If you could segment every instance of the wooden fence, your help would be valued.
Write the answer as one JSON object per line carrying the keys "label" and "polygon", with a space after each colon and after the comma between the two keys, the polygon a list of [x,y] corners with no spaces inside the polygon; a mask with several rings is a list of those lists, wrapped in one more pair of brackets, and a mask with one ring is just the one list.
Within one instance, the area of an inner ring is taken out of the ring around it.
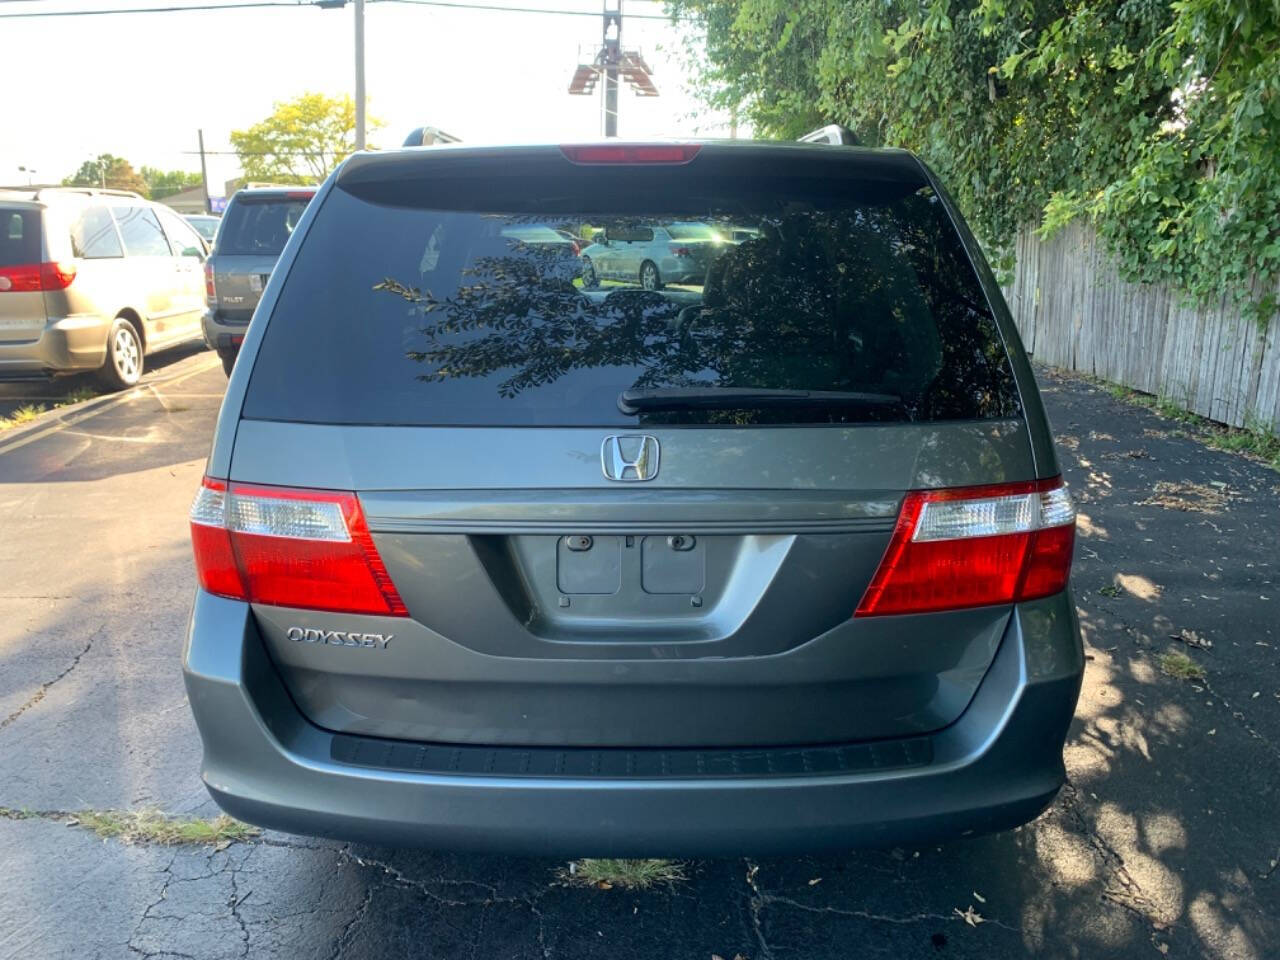
{"label": "wooden fence", "polygon": [[1252,320],[1242,318],[1227,296],[1207,309],[1183,305],[1180,295],[1163,286],[1130,284],[1119,278],[1104,246],[1087,227],[1073,224],[1042,243],[1029,228],[1019,236],[1014,282],[1004,291],[1027,349],[1040,362],[1093,375],[1166,398],[1202,416],[1235,426],[1267,426],[1280,430],[1280,317],[1273,318],[1264,331]]}

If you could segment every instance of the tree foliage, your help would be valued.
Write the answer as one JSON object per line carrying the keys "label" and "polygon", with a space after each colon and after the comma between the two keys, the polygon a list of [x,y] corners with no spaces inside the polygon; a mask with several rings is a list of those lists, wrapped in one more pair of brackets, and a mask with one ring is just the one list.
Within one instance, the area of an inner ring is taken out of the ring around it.
{"label": "tree foliage", "polygon": [[160,200],[202,184],[201,174],[180,170],[166,171],[144,165],[140,169],[139,173],[147,185],[152,198]]}
{"label": "tree foliage", "polygon": [[[355,147],[355,104],[350,96],[331,97],[309,91],[292,100],[276,103],[270,116],[244,130],[232,131],[230,137],[246,179],[299,184],[315,183],[324,179]],[[368,129],[376,129],[381,124],[371,119],[367,121]]]}
{"label": "tree foliage", "polygon": [[1273,288],[1280,271],[1280,4],[1273,0],[792,0],[667,0],[672,13],[698,16],[706,26],[707,58],[699,82],[708,101],[720,108],[737,106],[761,133],[789,138],[820,121],[848,124],[868,143],[911,147],[939,171],[1001,267],[1010,267],[1012,243],[1020,226],[1036,223],[1047,234],[1078,217],[1093,223],[1130,279],[1171,282],[1202,302],[1225,296],[1266,317],[1277,308],[1272,296],[1252,298],[1250,280],[1258,276],[1261,289]]}
{"label": "tree foliage", "polygon": [[133,191],[145,196],[150,196],[149,185],[142,175],[137,172],[127,160],[107,153],[84,161],[75,173],[65,178],[62,182],[64,186],[84,186]]}

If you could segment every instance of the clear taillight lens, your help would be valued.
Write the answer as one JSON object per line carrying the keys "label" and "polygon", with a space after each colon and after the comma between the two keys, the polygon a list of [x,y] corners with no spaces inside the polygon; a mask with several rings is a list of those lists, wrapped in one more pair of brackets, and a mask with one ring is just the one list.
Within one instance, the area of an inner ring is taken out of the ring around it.
{"label": "clear taillight lens", "polygon": [[355,493],[231,484],[206,477],[191,508],[190,520],[197,573],[202,586],[209,592],[250,602],[339,612],[407,616],[407,611],[384,566],[369,533],[358,498]]}
{"label": "clear taillight lens", "polygon": [[909,492],[905,497],[892,538],[879,567],[857,609],[856,616],[917,613],[1017,602],[1052,595],[1066,588],[1074,545],[1075,509],[1060,477],[1047,481],[981,487]]}

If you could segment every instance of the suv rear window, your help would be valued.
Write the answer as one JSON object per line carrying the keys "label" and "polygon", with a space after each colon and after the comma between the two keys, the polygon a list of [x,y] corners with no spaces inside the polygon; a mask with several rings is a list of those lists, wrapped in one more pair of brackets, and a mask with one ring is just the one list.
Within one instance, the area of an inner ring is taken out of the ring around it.
{"label": "suv rear window", "polygon": [[0,266],[13,266],[33,264],[41,261],[40,213],[38,209],[6,207],[0,206]]}
{"label": "suv rear window", "polygon": [[309,201],[308,197],[277,195],[242,198],[233,201],[224,216],[217,242],[218,255],[279,256]]}
{"label": "suv rear window", "polygon": [[[1010,416],[1019,410],[1008,361],[973,266],[939,198],[923,181],[833,184],[824,179],[754,178],[748,187],[725,178],[648,180],[630,171],[592,188],[584,176],[506,183],[502,190],[438,179],[392,185],[336,187],[327,196],[287,276],[256,360],[243,411],[249,418],[328,423],[411,425],[501,425],[788,424],[979,419]],[[876,393],[883,401],[866,404],[795,398],[784,404],[716,403],[624,413],[619,404],[622,391],[725,388]],[[588,237],[603,226],[609,242],[586,246],[579,258],[555,230]],[[654,241],[655,227],[676,239],[709,239],[693,247]]]}

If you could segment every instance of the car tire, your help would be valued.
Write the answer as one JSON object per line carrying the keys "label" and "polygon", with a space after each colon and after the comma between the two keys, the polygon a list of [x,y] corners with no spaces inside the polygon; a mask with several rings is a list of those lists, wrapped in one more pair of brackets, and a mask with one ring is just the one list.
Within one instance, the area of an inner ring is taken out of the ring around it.
{"label": "car tire", "polygon": [[589,258],[584,258],[582,269],[582,279],[583,287],[587,289],[596,289],[599,285],[599,278],[592,262]]}
{"label": "car tire", "polygon": [[107,389],[115,391],[127,389],[136,385],[142,376],[144,365],[142,341],[138,331],[134,324],[124,317],[116,317],[108,333],[105,362],[99,373],[100,379]]}
{"label": "car tire", "polygon": [[220,351],[218,353],[225,375],[229,378],[232,373],[238,352]]}
{"label": "car tire", "polygon": [[655,291],[661,290],[663,286],[657,266],[651,261],[646,261],[641,265],[639,276],[641,287],[646,290]]}

